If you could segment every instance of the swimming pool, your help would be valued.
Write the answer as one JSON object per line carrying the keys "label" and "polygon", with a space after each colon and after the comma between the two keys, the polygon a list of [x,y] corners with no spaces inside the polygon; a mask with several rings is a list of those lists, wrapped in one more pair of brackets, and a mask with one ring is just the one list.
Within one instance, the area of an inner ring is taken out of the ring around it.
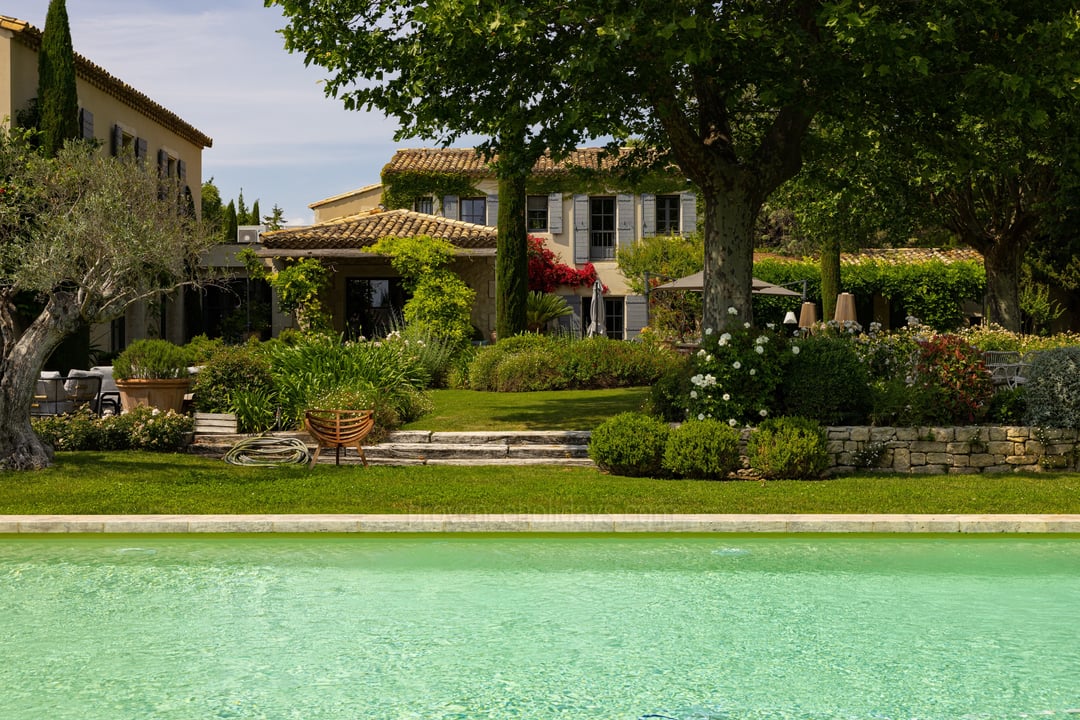
{"label": "swimming pool", "polygon": [[0,538],[0,719],[109,718],[415,718],[453,720],[509,718],[732,720],[766,718],[858,719],[1080,717],[1080,539],[1073,537],[746,536],[540,537],[429,536],[89,537]]}

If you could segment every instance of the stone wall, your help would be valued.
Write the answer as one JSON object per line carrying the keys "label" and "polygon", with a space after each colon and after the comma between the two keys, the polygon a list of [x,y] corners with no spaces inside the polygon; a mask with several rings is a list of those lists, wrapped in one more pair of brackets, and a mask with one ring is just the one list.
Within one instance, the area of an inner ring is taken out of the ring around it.
{"label": "stone wall", "polygon": [[830,473],[864,472],[869,468],[880,471],[915,474],[1035,472],[1045,470],[1080,470],[1080,432],[1074,429],[998,426],[931,427],[907,428],[853,426],[827,428],[831,462]]}

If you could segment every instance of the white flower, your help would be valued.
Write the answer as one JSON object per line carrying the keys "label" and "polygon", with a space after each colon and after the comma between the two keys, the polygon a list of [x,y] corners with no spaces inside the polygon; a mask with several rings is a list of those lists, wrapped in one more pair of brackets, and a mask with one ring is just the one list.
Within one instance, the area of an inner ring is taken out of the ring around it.
{"label": "white flower", "polygon": [[698,386],[702,386],[703,382],[703,377],[700,373],[696,375],[691,377],[690,380],[692,384]]}
{"label": "white flower", "polygon": [[735,361],[732,365],[733,369],[737,370],[741,369],[741,362],[739,361]]}
{"label": "white flower", "polygon": [[710,386],[716,384],[716,378],[710,374],[706,374],[703,379],[702,384],[704,386]]}
{"label": "white flower", "polygon": [[768,415],[768,410],[763,408],[764,409],[759,410],[759,415],[764,418]]}
{"label": "white flower", "polygon": [[700,357],[702,357],[706,355],[706,351],[703,349],[699,349],[698,353],[696,354]]}
{"label": "white flower", "polygon": [[698,394],[696,390],[691,390],[690,395],[691,399],[696,399],[698,398]]}
{"label": "white flower", "polygon": [[800,351],[800,347],[796,345],[792,345],[791,350],[792,354],[797,355]]}
{"label": "white flower", "polygon": [[711,355],[707,355],[705,359],[706,362],[710,362],[713,360],[713,356],[710,354]]}
{"label": "white flower", "polygon": [[698,420],[703,420],[705,419],[705,415],[703,413],[699,413],[699,414],[697,417]]}
{"label": "white flower", "polygon": [[730,394],[726,393],[724,393],[722,397],[722,398],[726,403],[726,401],[730,401]]}
{"label": "white flower", "polygon": [[721,347],[727,346],[728,344],[728,339],[722,336],[719,341],[718,345]]}
{"label": "white flower", "polygon": [[772,330],[774,330],[776,326],[775,323],[767,323],[766,325],[767,329]]}
{"label": "white flower", "polygon": [[755,351],[759,354],[763,354],[764,350],[763,346],[759,345],[755,346]]}
{"label": "white flower", "polygon": [[733,316],[738,315],[738,310],[733,306],[729,306],[727,310],[728,314]]}
{"label": "white flower", "polygon": [[721,341],[729,341],[733,338],[732,337],[730,333],[724,332],[720,337]]}
{"label": "white flower", "polygon": [[711,328],[707,328],[705,331],[705,335],[708,336],[713,334],[713,329]]}
{"label": "white flower", "polygon": [[756,369],[752,368],[749,371],[749,375],[753,376],[756,375]]}
{"label": "white flower", "polygon": [[734,427],[737,425],[737,421],[733,418],[730,418],[728,421],[729,426]]}
{"label": "white flower", "polygon": [[769,337],[764,335],[758,337],[755,342],[756,344],[763,345],[769,343]]}
{"label": "white flower", "polygon": [[744,322],[743,327],[746,329],[750,329],[751,327],[751,323],[747,322]]}

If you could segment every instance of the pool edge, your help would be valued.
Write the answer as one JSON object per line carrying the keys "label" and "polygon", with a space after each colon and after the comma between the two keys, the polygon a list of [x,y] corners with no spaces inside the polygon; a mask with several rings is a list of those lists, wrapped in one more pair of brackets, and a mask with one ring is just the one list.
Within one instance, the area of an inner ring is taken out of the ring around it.
{"label": "pool edge", "polygon": [[253,514],[249,515],[0,515],[0,534],[87,533],[169,533],[176,534],[205,533],[625,533],[1001,533],[1018,534],[1041,533],[1080,534],[1080,514],[781,514],[757,515],[711,514],[494,514],[413,515],[367,514],[308,515],[296,514]]}

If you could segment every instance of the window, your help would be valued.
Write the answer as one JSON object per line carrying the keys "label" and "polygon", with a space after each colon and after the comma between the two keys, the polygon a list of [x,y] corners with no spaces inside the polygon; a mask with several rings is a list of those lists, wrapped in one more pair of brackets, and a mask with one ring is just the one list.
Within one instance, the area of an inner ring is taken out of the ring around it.
{"label": "window", "polygon": [[679,234],[680,230],[680,214],[681,198],[677,195],[657,195],[656,200],[656,235],[663,235]]}
{"label": "window", "polygon": [[546,231],[548,228],[548,196],[527,196],[527,203],[526,215],[527,223],[527,230]]}
{"label": "window", "polygon": [[370,338],[383,336],[402,324],[401,312],[407,298],[400,278],[363,278],[351,277],[346,279],[346,290],[345,307],[347,322],[347,332],[350,338],[361,336]]}
{"label": "window", "polygon": [[[604,323],[606,336],[610,339],[624,340],[624,297],[603,298],[604,306]],[[591,297],[584,297],[583,301],[584,311],[584,320],[582,326],[583,334],[592,322],[592,306]]]}
{"label": "window", "polygon": [[616,202],[614,197],[589,197],[589,228],[590,260],[602,260],[613,259],[615,254],[616,214]]}
{"label": "window", "polygon": [[434,214],[434,202],[432,197],[421,197],[414,200],[414,210],[419,213],[428,214]]}
{"label": "window", "polygon": [[482,197],[475,197],[473,198],[461,198],[460,203],[460,221],[481,225],[486,225],[486,198]]}

